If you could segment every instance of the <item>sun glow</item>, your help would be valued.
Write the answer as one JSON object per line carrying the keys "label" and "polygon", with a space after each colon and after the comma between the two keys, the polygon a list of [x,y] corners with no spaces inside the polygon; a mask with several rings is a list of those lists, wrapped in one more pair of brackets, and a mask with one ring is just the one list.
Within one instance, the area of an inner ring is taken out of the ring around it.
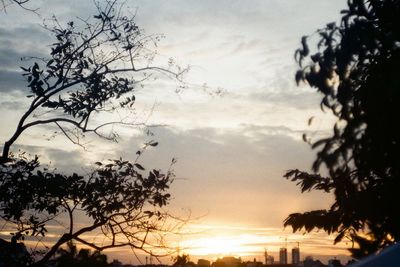
{"label": "sun glow", "polygon": [[253,255],[255,251],[259,251],[259,253],[262,253],[264,249],[262,245],[268,242],[274,241],[275,240],[270,240],[264,236],[260,236],[248,234],[243,235],[233,236],[218,236],[201,238],[189,240],[183,243],[184,249],[189,255],[203,255],[224,256],[228,255],[243,256]]}

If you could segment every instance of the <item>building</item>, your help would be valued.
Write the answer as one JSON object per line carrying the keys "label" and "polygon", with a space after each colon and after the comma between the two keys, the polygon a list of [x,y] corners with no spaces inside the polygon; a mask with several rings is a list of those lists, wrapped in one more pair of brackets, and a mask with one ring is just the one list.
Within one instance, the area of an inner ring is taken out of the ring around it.
{"label": "building", "polygon": [[268,254],[266,248],[264,251],[265,263],[265,265],[268,265]]}
{"label": "building", "polygon": [[266,261],[266,265],[273,265],[274,263],[274,257],[272,255],[268,255]]}
{"label": "building", "polygon": [[284,248],[280,248],[279,253],[279,263],[282,264],[287,264],[287,251],[286,247],[282,247]]}
{"label": "building", "polygon": [[300,265],[300,251],[299,247],[295,247],[293,248],[292,249],[292,264],[296,266]]}
{"label": "building", "polygon": [[244,267],[242,266],[245,265],[247,267],[263,267],[263,263],[256,260],[256,259],[255,257],[253,261],[249,261],[244,264],[243,264],[240,266]]}
{"label": "building", "polygon": [[200,267],[210,267],[211,265],[210,261],[205,259],[199,259],[197,263],[197,266]]}
{"label": "building", "polygon": [[230,257],[232,256],[226,256],[228,257],[223,257],[221,260],[220,258],[216,260],[213,264],[215,266],[233,267],[238,267],[240,266],[242,262],[240,258]]}

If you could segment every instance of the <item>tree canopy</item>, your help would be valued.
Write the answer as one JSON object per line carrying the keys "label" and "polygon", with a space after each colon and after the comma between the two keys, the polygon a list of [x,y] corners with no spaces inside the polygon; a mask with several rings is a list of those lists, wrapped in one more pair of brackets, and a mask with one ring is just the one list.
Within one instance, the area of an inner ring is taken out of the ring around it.
{"label": "tree canopy", "polygon": [[[32,265],[39,266],[49,261],[64,244],[73,240],[98,251],[118,247],[130,247],[132,251],[141,250],[153,255],[157,253],[151,248],[165,248],[163,238],[181,225],[182,221],[163,210],[172,196],[167,192],[175,176],[171,167],[165,172],[158,169],[147,169],[139,163],[140,156],[149,147],[155,147],[158,143],[154,141],[147,142],[141,150],[137,151],[135,160],[113,159],[103,162],[96,162],[92,168],[84,174],[73,173],[65,174],[40,162],[38,155],[31,156],[22,151],[12,153],[11,147],[26,130],[32,127],[51,124],[59,128],[59,132],[75,144],[81,145],[79,141],[85,133],[93,133],[108,140],[116,140],[117,133],[106,134],[101,129],[110,125],[118,124],[137,126],[135,121],[124,119],[97,123],[93,118],[105,113],[112,113],[119,109],[127,109],[135,103],[134,89],[157,72],[179,81],[186,70],[169,63],[166,68],[152,65],[155,53],[150,46],[159,41],[160,36],[148,36],[135,24],[134,15],[124,15],[124,5],[115,1],[106,1],[103,5],[95,2],[98,13],[86,20],[81,19],[63,24],[54,17],[51,26],[45,25],[55,39],[46,58],[34,58],[31,67],[21,67],[29,90],[28,97],[32,101],[17,123],[16,130],[4,144],[0,162],[0,219],[11,226],[10,246],[36,240],[43,250],[29,247],[31,261],[26,261],[24,266]],[[102,236],[102,242],[84,235],[93,232]],[[77,223],[84,217],[86,223]]]}
{"label": "tree canopy", "polygon": [[[294,231],[303,229],[307,232],[318,229],[337,234],[335,243],[347,238],[356,244],[351,250],[353,256],[358,258],[378,251],[387,245],[400,240],[400,213],[397,196],[400,189],[399,165],[400,159],[400,132],[396,122],[399,114],[398,107],[400,100],[400,79],[398,74],[400,64],[400,2],[395,0],[349,0],[347,9],[342,11],[341,25],[331,22],[314,34],[318,36],[317,51],[311,54],[309,46],[311,35],[302,38],[302,48],[297,50],[295,56],[300,68],[296,75],[296,82],[304,81],[322,94],[321,109],[330,111],[338,118],[333,130],[333,135],[312,143],[312,147],[319,150],[312,169],[314,174],[298,170],[289,170],[284,177],[298,183],[302,191],[319,190],[334,194],[335,200],[331,207],[325,210],[317,210],[289,215],[284,222],[284,226],[292,226]],[[328,176],[324,177],[318,174],[322,167],[328,169]]]}
{"label": "tree canopy", "polygon": [[73,244],[71,240],[67,244],[66,248],[60,248],[57,252],[57,256],[52,262],[53,266],[62,267],[68,267],[72,266],[81,267],[107,267],[111,265],[107,263],[107,255],[101,254],[98,250],[93,252],[87,249],[82,249],[78,250],[75,244]]}

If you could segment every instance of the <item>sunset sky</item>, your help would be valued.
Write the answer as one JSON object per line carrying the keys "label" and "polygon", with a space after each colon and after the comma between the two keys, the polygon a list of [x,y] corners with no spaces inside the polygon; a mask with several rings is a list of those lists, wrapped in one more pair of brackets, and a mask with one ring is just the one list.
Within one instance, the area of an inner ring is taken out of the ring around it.
{"label": "sunset sky", "polygon": [[[87,151],[71,144],[62,136],[48,139],[51,134],[42,128],[26,132],[15,148],[22,148],[51,160],[53,165],[62,170],[82,171],[83,167],[95,161],[118,157],[133,159],[140,144],[153,138],[159,142],[159,146],[146,152],[142,159],[143,165],[152,168],[166,168],[174,156],[178,161],[174,167],[177,178],[172,187],[173,199],[168,209],[177,214],[190,210],[193,222],[186,227],[186,233],[173,245],[190,254],[192,260],[200,258],[214,259],[223,255],[241,256],[245,260],[256,258],[262,262],[265,248],[277,259],[277,252],[287,239],[289,249],[299,241],[302,258],[308,255],[323,259],[347,254],[344,243],[333,247],[333,238],[322,233],[302,234],[291,234],[291,229],[283,230],[283,221],[290,213],[328,207],[332,196],[316,193],[301,194],[298,187],[282,177],[286,170],[294,168],[309,170],[316,153],[302,139],[302,134],[306,132],[314,139],[329,133],[334,119],[319,109],[320,96],[312,89],[303,85],[297,88],[293,77],[297,67],[293,56],[303,35],[310,35],[317,29],[340,18],[339,12],[346,6],[346,0],[296,0],[208,1],[182,0],[164,1],[158,0],[134,1],[128,0],[127,5],[137,12],[137,23],[148,34],[165,34],[157,49],[159,55],[156,62],[163,64],[172,58],[182,66],[191,66],[185,80],[189,87],[176,94],[176,83],[162,78],[148,83],[136,93],[138,118],[148,118],[148,123],[166,125],[152,129],[154,136],[150,137],[135,129],[120,129],[120,143],[110,143],[88,136]],[[0,13],[0,107],[1,115],[0,140],[3,144],[15,129],[16,120],[27,105],[25,96],[28,92],[19,67],[27,63],[19,61],[22,56],[45,55],[53,41],[41,26],[42,19],[28,11],[10,5],[6,11]],[[39,7],[39,12],[45,18],[55,14],[62,22],[95,14],[92,1],[31,0],[31,7]],[[127,262],[135,262],[124,250],[116,250],[108,255],[122,258]],[[212,95],[218,89],[223,89],[223,95]],[[306,123],[311,116],[315,117],[311,126]]]}

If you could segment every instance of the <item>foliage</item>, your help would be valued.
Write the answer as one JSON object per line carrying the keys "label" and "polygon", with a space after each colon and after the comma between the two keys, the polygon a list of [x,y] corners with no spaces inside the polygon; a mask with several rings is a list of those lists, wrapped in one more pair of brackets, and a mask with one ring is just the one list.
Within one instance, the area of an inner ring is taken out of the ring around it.
{"label": "foliage", "polygon": [[187,254],[181,254],[183,255],[178,255],[174,258],[174,262],[172,266],[177,267],[181,267],[186,266],[190,259],[189,255]]}
{"label": "foliage", "polygon": [[69,241],[66,248],[60,248],[57,252],[56,258],[52,261],[56,267],[68,267],[72,266],[79,267],[106,267],[110,265],[107,262],[107,255],[102,254],[98,251],[91,252],[90,250],[86,249],[81,249],[78,251],[77,247],[70,241]]}
{"label": "foliage", "polygon": [[398,75],[400,65],[400,2],[392,0],[348,0],[348,9],[342,11],[343,16],[339,26],[332,22],[315,33],[319,36],[318,51],[312,55],[308,46],[309,37],[302,37],[302,48],[296,51],[296,58],[301,68],[296,74],[296,82],[304,81],[322,93],[321,109],[330,111],[337,117],[332,136],[312,143],[312,148],[319,148],[313,167],[313,172],[318,172],[324,164],[330,175],[325,178],[317,174],[293,170],[286,172],[285,177],[297,183],[303,192],[313,190],[321,190],[325,192],[333,192],[335,200],[330,209],[291,214],[284,222],[285,226],[292,226],[295,232],[304,228],[307,233],[316,228],[322,229],[328,233],[337,233],[335,243],[346,237],[359,245],[350,250],[354,257],[361,257],[377,251],[387,245],[400,240],[400,213],[397,204],[397,195],[400,188],[399,166],[400,158],[400,133],[396,124],[399,112],[397,106],[400,100],[400,81]]}
{"label": "foliage", "polygon": [[31,256],[28,252],[24,244],[13,242],[8,242],[4,240],[0,239],[0,266],[24,267],[28,265],[33,262]]}
{"label": "foliage", "polygon": [[[31,103],[18,122],[17,128],[11,138],[5,142],[0,160],[0,218],[12,227],[11,244],[35,240],[39,243],[46,244],[44,252],[31,247],[33,258],[37,261],[32,265],[39,266],[48,261],[66,242],[75,241],[100,251],[111,248],[127,246],[134,252],[139,249],[153,255],[152,248],[165,248],[163,241],[165,234],[177,229],[183,221],[173,217],[163,210],[171,197],[168,190],[174,176],[171,167],[165,174],[157,169],[147,170],[137,161],[146,147],[155,147],[159,143],[152,141],[148,142],[143,149],[137,152],[138,158],[134,161],[126,161],[121,158],[104,162],[96,162],[94,168],[85,174],[65,174],[40,163],[38,156],[27,156],[23,151],[16,156],[9,150],[24,131],[34,126],[51,124],[57,126],[64,135],[75,144],[81,145],[79,141],[84,133],[91,132],[109,140],[116,140],[117,136],[114,132],[108,135],[101,131],[102,128],[116,123],[133,126],[139,125],[131,121],[110,121],[96,125],[97,117],[106,112],[114,112],[119,109],[129,109],[135,102],[134,90],[142,82],[156,73],[167,75],[179,81],[185,70],[171,64],[166,68],[151,65],[155,53],[148,47],[159,40],[160,36],[146,36],[135,23],[134,16],[125,16],[123,12],[125,6],[114,1],[106,1],[105,6],[96,3],[98,14],[87,20],[80,20],[80,26],[71,21],[64,26],[54,17],[54,27],[45,26],[55,36],[56,42],[52,44],[49,58],[36,58],[31,67],[22,67],[30,92]],[[92,237],[88,237],[88,233],[101,236],[101,240]],[[171,223],[169,219],[174,219],[176,223]],[[173,158],[171,165],[176,162]]]}
{"label": "foliage", "polygon": [[[85,176],[76,174],[66,175],[41,167],[37,157],[31,159],[21,156],[2,164],[0,188],[0,207],[1,217],[8,222],[16,225],[16,230],[13,234],[13,240],[23,240],[27,237],[45,237],[52,222],[62,218],[63,214],[67,214],[69,222],[64,225],[65,232],[44,256],[41,261],[47,261],[62,244],[70,240],[75,240],[100,251],[108,248],[125,246],[150,252],[151,244],[155,238],[160,239],[163,232],[168,230],[164,223],[170,216],[158,209],[167,205],[170,195],[167,191],[173,179],[173,174],[170,170],[166,175],[155,169],[150,171],[146,177],[143,173],[145,169],[140,164],[122,160],[113,160],[105,163],[97,162],[97,168]],[[84,234],[101,231],[105,238],[100,245],[91,238],[87,239]],[[91,219],[89,224],[82,227],[76,227],[81,212]]]}
{"label": "foliage", "polygon": [[135,103],[134,89],[139,85],[157,72],[180,80],[186,70],[172,63],[166,68],[151,65],[156,53],[148,48],[152,43],[156,44],[162,36],[147,36],[135,23],[134,16],[129,17],[122,14],[123,5],[117,5],[116,1],[108,1],[105,7],[97,5],[98,14],[87,20],[81,20],[79,27],[74,21],[70,21],[64,26],[54,17],[53,22],[54,26],[45,26],[56,37],[56,42],[52,44],[49,58],[41,58],[30,67],[21,67],[31,93],[28,97],[32,99],[30,106],[21,118],[14,134],[3,146],[2,161],[6,160],[10,147],[23,132],[33,126],[47,124],[53,124],[74,143],[79,144],[80,135],[68,127],[72,127],[83,133],[94,133],[109,140],[116,140],[117,135],[114,131],[107,135],[101,131],[104,127],[117,123],[125,125],[139,125],[133,121],[125,120],[94,124],[93,118],[107,112],[114,112],[118,109],[131,107]]}

